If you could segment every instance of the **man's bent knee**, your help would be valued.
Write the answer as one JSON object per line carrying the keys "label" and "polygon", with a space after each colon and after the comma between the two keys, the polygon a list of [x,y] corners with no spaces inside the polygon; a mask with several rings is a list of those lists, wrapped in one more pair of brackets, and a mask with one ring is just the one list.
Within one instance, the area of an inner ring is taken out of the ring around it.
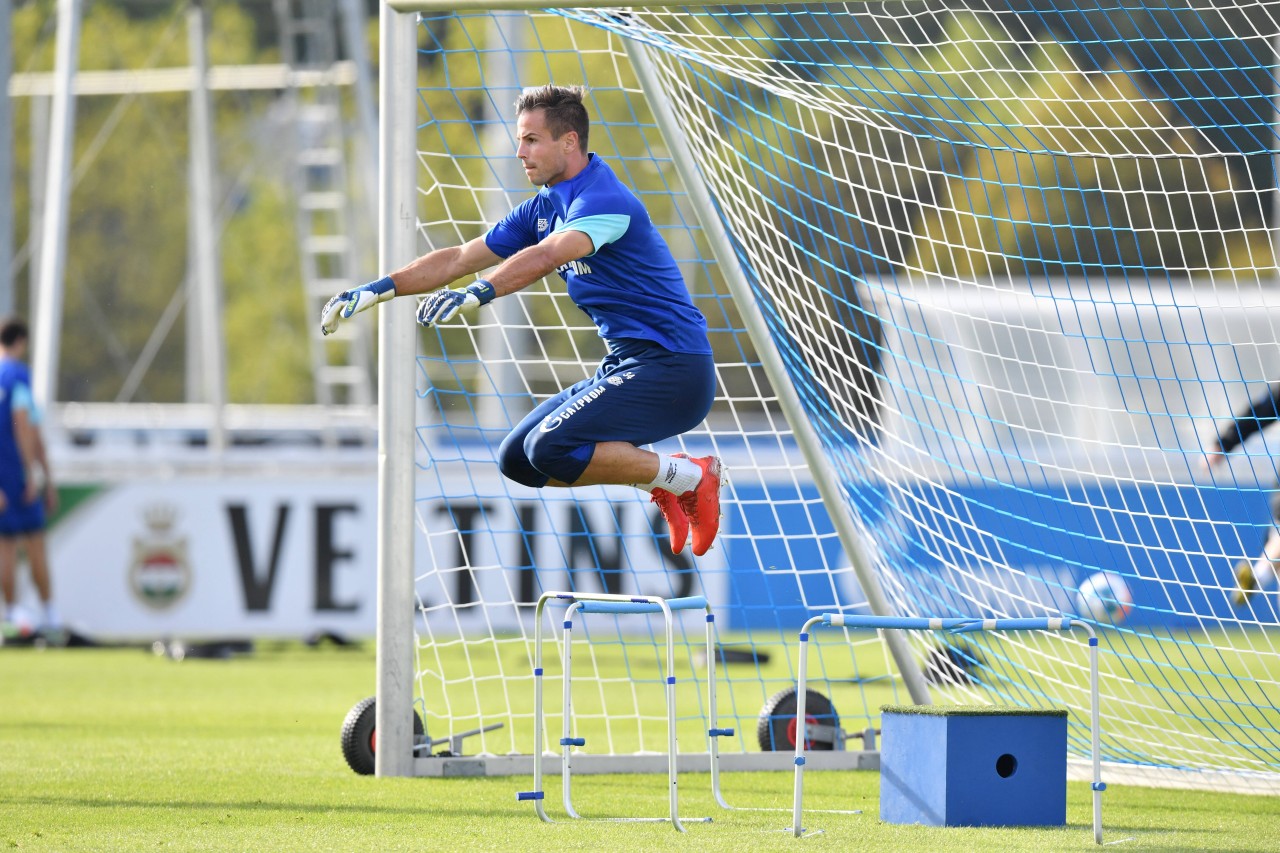
{"label": "man's bent knee", "polygon": [[566,445],[553,433],[534,431],[525,436],[523,446],[524,454],[532,466],[548,478],[566,484],[573,484],[580,478],[588,465],[594,446]]}
{"label": "man's bent knee", "polygon": [[524,451],[522,436],[518,439],[513,433],[503,441],[499,449],[498,458],[498,467],[503,476],[519,484],[535,488],[541,488],[547,484],[548,477],[533,466]]}

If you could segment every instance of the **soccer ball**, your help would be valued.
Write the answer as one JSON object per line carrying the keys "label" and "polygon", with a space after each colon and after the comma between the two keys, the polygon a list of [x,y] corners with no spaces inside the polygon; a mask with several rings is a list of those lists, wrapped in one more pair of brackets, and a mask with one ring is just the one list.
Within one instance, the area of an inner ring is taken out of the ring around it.
{"label": "soccer ball", "polygon": [[1076,599],[1081,614],[1090,617],[1096,621],[1108,621],[1117,625],[1124,621],[1133,608],[1133,596],[1129,587],[1122,577],[1110,572],[1098,572],[1088,576],[1081,582]]}

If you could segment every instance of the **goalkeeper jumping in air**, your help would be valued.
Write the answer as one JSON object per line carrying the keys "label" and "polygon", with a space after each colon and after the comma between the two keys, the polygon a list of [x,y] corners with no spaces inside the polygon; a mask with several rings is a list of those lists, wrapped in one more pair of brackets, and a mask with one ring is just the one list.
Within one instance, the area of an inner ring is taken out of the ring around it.
{"label": "goalkeeper jumping in air", "polygon": [[[432,251],[387,276],[333,296],[322,311],[322,330],[327,334],[356,313],[395,297],[434,292],[420,303],[416,319],[424,328],[453,319],[458,313],[523,289],[554,271],[565,280],[569,296],[596,324],[608,350],[596,373],[539,405],[505,438],[499,452],[499,467],[507,478],[530,487],[630,484],[650,493],[668,523],[672,552],[679,553],[692,533],[692,552],[700,557],[711,547],[719,528],[720,458],[655,453],[640,447],[687,432],[705,419],[714,399],[715,371],[705,318],[693,304],[677,264],[641,202],[588,147],[589,121],[581,87],[546,86],[525,90],[516,102],[518,156],[537,194],[524,201],[482,236],[462,245]],[[441,289],[451,282],[497,265],[490,274],[460,289]]]}

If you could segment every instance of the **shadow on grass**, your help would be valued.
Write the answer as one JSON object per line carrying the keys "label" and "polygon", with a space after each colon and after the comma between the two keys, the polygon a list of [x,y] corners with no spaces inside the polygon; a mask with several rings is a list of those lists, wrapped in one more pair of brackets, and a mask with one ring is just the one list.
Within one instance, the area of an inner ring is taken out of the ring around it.
{"label": "shadow on grass", "polygon": [[[249,811],[299,813],[339,813],[397,815],[423,815],[423,809],[419,806],[392,807],[373,804],[338,804],[255,801],[251,802],[174,800],[154,801],[148,800],[37,796],[9,797],[5,799],[5,805],[24,805],[56,808],[121,809],[153,809],[164,810],[181,809],[219,811]],[[433,814],[447,813],[451,815],[490,818],[512,814],[508,809],[491,809],[467,808],[465,803],[457,804],[435,801],[430,808]]]}

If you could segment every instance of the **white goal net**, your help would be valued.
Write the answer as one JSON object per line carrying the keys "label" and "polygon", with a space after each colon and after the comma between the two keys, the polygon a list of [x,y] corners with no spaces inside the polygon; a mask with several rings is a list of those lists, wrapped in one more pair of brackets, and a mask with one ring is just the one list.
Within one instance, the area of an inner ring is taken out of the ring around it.
{"label": "white goal net", "polygon": [[[420,251],[473,238],[532,192],[514,158],[512,105],[524,85],[587,84],[592,146],[641,197],[676,255],[711,330],[720,381],[712,415],[667,449],[722,456],[729,472],[721,540],[706,557],[672,556],[646,494],[625,487],[535,491],[501,479],[496,446],[531,406],[595,371],[603,343],[556,278],[493,304],[475,320],[419,335],[417,659],[422,711],[431,735],[503,723],[467,746],[471,752],[529,754],[532,744],[532,602],[547,589],[709,597],[723,650],[721,725],[737,730],[723,752],[769,750],[769,702],[795,684],[795,635],[806,618],[824,612],[870,612],[869,600],[892,615],[1015,617],[1073,613],[1096,622],[1102,638],[1103,759],[1116,764],[1172,769],[1210,784],[1274,787],[1280,765],[1280,594],[1262,556],[1276,483],[1261,399],[1280,376],[1280,282],[1276,275],[1275,70],[1280,4],[1192,0],[1146,9],[1082,3],[875,3],[662,9],[423,13],[419,27],[417,169]],[[932,701],[1067,707],[1074,755],[1088,754],[1087,671],[1078,636],[910,636],[904,657],[870,634],[832,632],[818,643],[811,685],[829,698],[844,731],[876,727],[882,703],[907,701],[922,677]],[[665,748],[658,625],[640,618],[599,617],[577,632],[575,714],[590,752],[621,754]],[[692,750],[706,738],[698,614],[681,635],[681,738]],[[1237,416],[1253,435],[1223,458],[1206,452]],[[1258,573],[1258,589],[1237,590],[1240,562]],[[790,383],[783,395],[766,374],[771,359]],[[658,86],[642,86],[635,57],[650,65]],[[816,436],[820,466],[803,456],[805,435]],[[821,500],[822,483],[835,483],[837,500]]]}

